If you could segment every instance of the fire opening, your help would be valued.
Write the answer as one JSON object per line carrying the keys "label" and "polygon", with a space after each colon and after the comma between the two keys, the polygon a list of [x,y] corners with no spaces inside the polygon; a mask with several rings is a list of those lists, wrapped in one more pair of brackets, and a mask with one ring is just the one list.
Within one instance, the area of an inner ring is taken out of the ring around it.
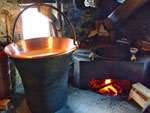
{"label": "fire opening", "polygon": [[98,80],[93,78],[89,80],[89,86],[94,92],[105,95],[115,96],[120,95],[125,95],[123,94],[129,93],[129,91],[131,87],[131,82],[128,80],[122,80],[112,79],[108,79]]}

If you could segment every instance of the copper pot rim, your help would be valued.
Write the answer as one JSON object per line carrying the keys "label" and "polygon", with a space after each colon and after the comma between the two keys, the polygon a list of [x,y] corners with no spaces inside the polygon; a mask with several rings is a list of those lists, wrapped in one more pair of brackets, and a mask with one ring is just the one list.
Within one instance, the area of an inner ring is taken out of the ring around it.
{"label": "copper pot rim", "polygon": [[22,59],[33,59],[46,58],[59,56],[71,53],[72,52],[76,49],[76,47],[68,51],[66,51],[62,53],[63,52],[52,55],[39,56],[33,57],[27,57],[19,55],[14,55],[7,53],[5,54],[8,56],[13,58]]}
{"label": "copper pot rim", "polygon": [[[44,55],[40,56],[36,56],[30,57],[32,56],[26,56],[16,55],[9,53],[7,49],[9,49],[7,47],[12,45],[16,45],[18,43],[22,41],[32,40],[37,39],[39,39],[44,38],[42,39],[46,38],[45,39],[50,37],[37,37],[39,38],[34,38],[19,40],[19,41],[8,44],[4,49],[4,53],[5,52],[7,56],[14,58],[21,59],[40,59],[38,58],[42,59],[40,58],[46,58],[59,56],[63,55],[68,54],[74,51],[78,48],[78,44],[76,40],[75,42],[76,42],[75,46],[73,42],[72,42],[73,47],[71,49],[61,52],[63,51],[59,52],[55,53],[57,54]],[[54,38],[62,38],[63,40],[63,38],[71,41],[72,40],[73,41],[73,39],[72,39],[65,37],[51,37]]]}

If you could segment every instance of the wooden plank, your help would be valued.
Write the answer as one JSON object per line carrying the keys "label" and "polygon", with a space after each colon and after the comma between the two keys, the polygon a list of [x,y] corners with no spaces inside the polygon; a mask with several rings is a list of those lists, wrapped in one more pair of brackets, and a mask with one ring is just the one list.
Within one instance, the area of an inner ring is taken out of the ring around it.
{"label": "wooden plank", "polygon": [[133,84],[132,87],[134,88],[145,96],[149,99],[150,99],[150,89],[149,89],[140,83],[135,83],[137,84]]}
{"label": "wooden plank", "polygon": [[129,96],[135,101],[143,108],[145,108],[147,104],[147,103],[142,97],[138,95],[135,91],[131,90]]}

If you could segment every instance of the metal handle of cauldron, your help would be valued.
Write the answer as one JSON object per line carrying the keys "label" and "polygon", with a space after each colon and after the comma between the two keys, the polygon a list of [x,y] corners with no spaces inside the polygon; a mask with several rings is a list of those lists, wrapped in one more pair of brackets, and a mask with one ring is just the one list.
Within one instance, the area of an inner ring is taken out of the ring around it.
{"label": "metal handle of cauldron", "polygon": [[11,42],[14,42],[14,38],[15,28],[18,20],[22,13],[28,9],[29,8],[35,6],[44,6],[49,7],[55,10],[63,16],[66,20],[70,27],[72,34],[72,38],[73,36],[74,42],[73,40],[74,45],[78,45],[78,43],[76,37],[75,31],[71,22],[63,12],[62,12],[57,8],[49,4],[39,3],[35,3],[33,4],[28,6],[21,11],[16,18],[16,19],[13,26],[12,38]]}

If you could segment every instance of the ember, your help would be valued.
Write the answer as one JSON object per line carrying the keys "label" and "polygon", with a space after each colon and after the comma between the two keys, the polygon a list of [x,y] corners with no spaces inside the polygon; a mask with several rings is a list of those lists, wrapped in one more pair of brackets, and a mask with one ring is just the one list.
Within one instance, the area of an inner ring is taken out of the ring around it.
{"label": "ember", "polygon": [[131,83],[127,80],[117,80],[111,79],[97,80],[93,78],[89,80],[89,86],[90,88],[98,93],[106,95],[117,96],[115,95],[121,94],[125,91],[129,91],[129,90],[131,87]]}

